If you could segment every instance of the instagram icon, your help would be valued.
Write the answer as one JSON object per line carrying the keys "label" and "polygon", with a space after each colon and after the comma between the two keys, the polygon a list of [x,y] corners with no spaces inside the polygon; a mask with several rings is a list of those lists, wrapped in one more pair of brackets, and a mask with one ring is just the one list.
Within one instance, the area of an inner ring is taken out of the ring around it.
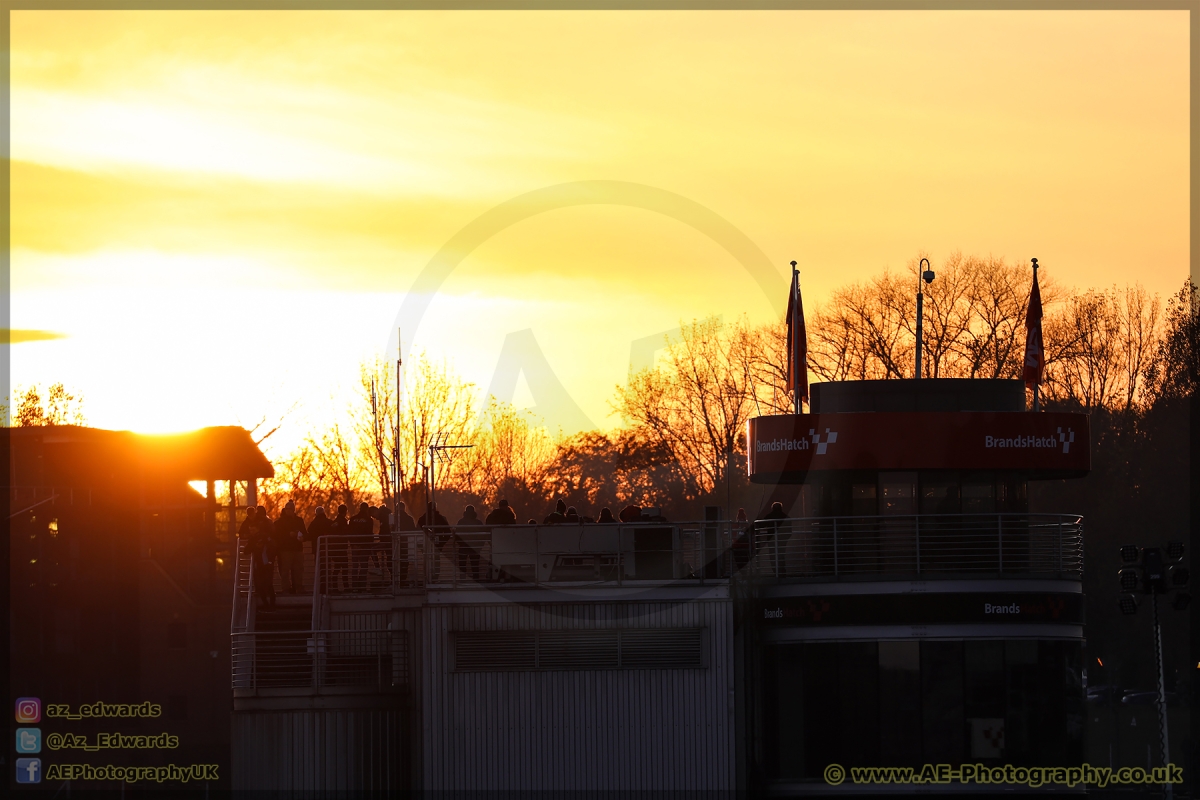
{"label": "instagram icon", "polygon": [[15,716],[18,723],[35,723],[40,722],[41,714],[41,703],[39,698],[33,697],[25,697],[23,698],[18,698],[16,702]]}

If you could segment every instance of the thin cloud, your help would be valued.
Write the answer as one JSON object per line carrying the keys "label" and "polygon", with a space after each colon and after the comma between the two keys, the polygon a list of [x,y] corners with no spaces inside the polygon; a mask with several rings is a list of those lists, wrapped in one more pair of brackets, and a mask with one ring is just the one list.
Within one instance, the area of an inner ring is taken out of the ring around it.
{"label": "thin cloud", "polygon": [[30,342],[55,340],[67,338],[67,334],[53,331],[26,329],[6,329],[0,329],[1,338],[0,343],[7,344],[16,344]]}

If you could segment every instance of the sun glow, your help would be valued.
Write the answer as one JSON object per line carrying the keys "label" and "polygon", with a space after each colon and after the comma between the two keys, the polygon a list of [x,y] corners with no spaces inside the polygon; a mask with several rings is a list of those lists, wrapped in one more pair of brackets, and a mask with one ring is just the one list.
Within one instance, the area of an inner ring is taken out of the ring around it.
{"label": "sun glow", "polygon": [[[12,327],[42,334],[9,346],[14,384],[64,382],[84,395],[87,418],[95,426],[165,432],[213,424],[247,424],[298,407],[271,447],[286,448],[350,397],[361,359],[385,354],[400,303],[432,256],[472,220],[515,196],[554,184],[589,180],[630,181],[676,193],[717,213],[764,252],[783,282],[787,261],[799,260],[810,311],[840,286],[927,251],[935,263],[957,250],[1023,261],[1034,255],[1063,286],[1101,287],[1136,279],[1164,297],[1179,288],[1188,267],[1188,12],[130,12],[18,11],[11,14]],[[434,297],[412,346],[450,364],[482,392],[493,385],[505,340],[529,330],[551,368],[592,424],[613,427],[610,401],[640,342],[699,317],[770,319],[774,306],[728,252],[679,221],[640,209],[600,204],[557,209],[515,223],[472,251]],[[528,376],[521,373],[511,399],[530,404]]]}

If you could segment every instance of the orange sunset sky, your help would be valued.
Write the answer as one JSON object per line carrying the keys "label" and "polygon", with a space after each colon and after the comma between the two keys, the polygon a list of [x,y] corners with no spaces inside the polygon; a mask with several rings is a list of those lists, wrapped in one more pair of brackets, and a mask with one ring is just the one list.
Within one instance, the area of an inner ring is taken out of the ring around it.
{"label": "orange sunset sky", "polygon": [[[329,419],[351,391],[361,359],[386,351],[404,296],[440,247],[482,214],[521,194],[576,181],[622,181],[677,195],[738,230],[776,273],[779,296],[769,297],[719,239],[675,214],[638,207],[639,188],[601,204],[541,208],[478,242],[432,296],[412,344],[485,390],[492,384],[506,335],[528,329],[590,424],[612,428],[609,401],[629,370],[631,343],[707,314],[765,320],[782,311],[788,260],[800,262],[809,312],[839,286],[929,251],[935,265],[952,251],[1039,261],[1061,285],[1102,287],[1136,281],[1165,297],[1178,289],[1189,271],[1188,12],[1005,12],[40,12],[11,13],[11,327],[57,335],[9,345],[13,385],[62,381],[83,394],[89,424],[157,432],[255,421],[300,403],[271,447],[289,449],[310,426]],[[534,406],[528,385],[517,380],[513,401]]]}

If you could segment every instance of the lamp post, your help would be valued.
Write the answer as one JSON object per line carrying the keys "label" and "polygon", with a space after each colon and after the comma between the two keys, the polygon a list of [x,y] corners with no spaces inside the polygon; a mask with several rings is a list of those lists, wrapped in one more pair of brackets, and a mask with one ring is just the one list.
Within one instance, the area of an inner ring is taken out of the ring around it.
{"label": "lamp post", "polygon": [[[1122,614],[1135,614],[1139,605],[1136,592],[1151,595],[1153,637],[1156,663],[1160,742],[1163,766],[1170,764],[1167,708],[1165,686],[1161,628],[1158,612],[1158,597],[1173,591],[1172,608],[1183,611],[1188,605],[1192,597],[1184,590],[1189,582],[1189,570],[1181,564],[1185,545],[1180,541],[1171,541],[1166,548],[1123,545],[1120,549],[1121,560],[1127,565],[1118,572],[1118,582],[1123,593],[1118,603]],[[1172,783],[1164,784],[1165,795],[1168,800],[1172,797]]]}
{"label": "lamp post", "polygon": [[923,323],[923,292],[922,281],[926,284],[931,284],[936,274],[930,268],[931,264],[927,258],[922,258],[918,267],[925,266],[924,270],[919,272],[918,289],[916,300],[916,344],[915,367],[915,378],[919,380],[922,376]]}

